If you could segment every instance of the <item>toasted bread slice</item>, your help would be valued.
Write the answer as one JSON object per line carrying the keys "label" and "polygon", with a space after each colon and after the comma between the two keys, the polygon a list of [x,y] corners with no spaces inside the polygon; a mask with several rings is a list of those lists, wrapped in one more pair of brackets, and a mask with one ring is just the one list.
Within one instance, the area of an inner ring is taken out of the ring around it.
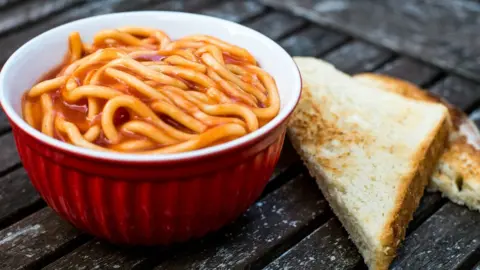
{"label": "toasted bread slice", "polygon": [[443,104],[449,109],[450,118],[453,125],[453,129],[449,137],[449,144],[441,157],[431,178],[428,189],[432,191],[441,191],[443,195],[456,203],[467,206],[471,209],[480,211],[480,133],[475,124],[460,110],[443,100],[427,92],[420,89],[414,85],[405,81],[387,76],[376,74],[367,73],[354,76],[354,78],[373,87],[400,94],[408,98]]}
{"label": "toasted bread slice", "polygon": [[328,202],[356,245],[370,269],[387,269],[394,257],[399,244],[404,237],[407,226],[422,196],[430,174],[445,146],[449,131],[447,109],[441,105],[411,100],[398,95],[359,83],[351,77],[335,69],[332,65],[314,58],[296,57],[295,60],[300,69],[304,85],[301,99],[289,122],[288,133],[293,145],[314,177]]}

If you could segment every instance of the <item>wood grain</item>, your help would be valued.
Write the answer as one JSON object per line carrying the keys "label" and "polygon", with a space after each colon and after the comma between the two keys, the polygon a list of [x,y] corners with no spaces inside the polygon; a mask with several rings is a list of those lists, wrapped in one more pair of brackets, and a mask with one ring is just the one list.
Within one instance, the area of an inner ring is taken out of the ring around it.
{"label": "wood grain", "polygon": [[24,25],[30,23],[34,23],[39,20],[55,13],[66,9],[76,4],[82,3],[86,1],[84,0],[57,0],[53,1],[26,1],[13,7],[9,9],[0,10],[0,34]]}
{"label": "wood grain", "polygon": [[[326,224],[316,230],[266,267],[266,269],[282,269],[285,267],[301,266],[301,269],[350,269],[356,266],[366,267],[355,245],[349,240],[347,232],[343,229],[339,221],[335,217]],[[414,218],[407,230],[407,236],[435,211],[438,209],[438,205],[441,201],[441,196],[437,193],[426,193],[423,197],[418,208],[414,214]]]}
{"label": "wood grain", "polygon": [[3,111],[4,110],[0,108],[0,134],[2,134],[9,130],[10,130],[10,126],[8,122],[8,119],[6,115]]}
{"label": "wood grain", "polygon": [[41,200],[37,192],[31,184],[27,175],[23,168],[20,168],[0,178],[0,224],[2,224],[4,220],[33,204]]}
{"label": "wood grain", "polygon": [[272,39],[276,40],[281,38],[301,27],[306,24],[306,21],[298,17],[293,16],[285,13],[279,12],[271,12],[266,15],[259,18],[246,25],[264,34]]}
{"label": "wood grain", "polygon": [[373,0],[288,0],[281,1],[272,0],[261,0],[261,2],[281,9],[287,10],[323,25],[344,31],[354,36],[363,38],[373,43],[381,45],[397,52],[411,56],[474,79],[480,82],[480,51],[476,49],[480,44],[480,36],[478,32],[480,25],[480,3],[476,1],[464,0],[460,1],[442,0],[431,1],[419,0],[406,0],[402,1],[392,0],[379,1]]}
{"label": "wood grain", "polygon": [[255,1],[228,1],[226,2],[220,3],[211,7],[199,10],[199,14],[200,13],[211,16],[217,17],[236,22],[241,22],[262,14],[267,8],[263,5],[262,5]]}
{"label": "wood grain", "polygon": [[280,41],[280,45],[287,50],[288,53],[293,56],[318,56],[334,48],[347,41],[347,36],[337,33],[326,30],[316,26],[310,26]]}
{"label": "wood grain", "polygon": [[161,1],[157,1],[153,0],[151,4],[142,9],[155,10],[162,10],[179,11],[183,11],[190,12],[195,11],[201,8],[204,8],[213,3],[218,2],[217,0],[179,0]]}
{"label": "wood grain", "polygon": [[428,83],[435,78],[441,74],[441,70],[437,68],[423,63],[417,60],[407,57],[402,56],[389,63],[386,64],[375,72],[385,74],[401,79],[406,80],[413,83],[417,85],[424,85]]}
{"label": "wood grain", "polygon": [[120,247],[98,240],[92,240],[76,249],[72,252],[43,268],[43,269],[48,270],[64,269],[67,270],[90,269],[132,269],[142,263],[145,256],[151,253],[153,251],[144,248]]}
{"label": "wood grain", "polygon": [[49,208],[44,208],[19,222],[9,227],[4,230],[0,231],[0,269],[16,269],[32,267],[47,256],[51,256],[65,248],[71,242],[77,240],[81,237],[81,233],[70,225],[61,219]]}
{"label": "wood grain", "polygon": [[433,86],[431,89],[432,92],[444,98],[454,105],[455,105],[463,110],[469,110],[476,102],[480,100],[480,85],[474,82],[454,75],[450,75]]}
{"label": "wood grain", "polygon": [[425,192],[416,211],[414,212],[413,219],[408,225],[406,234],[408,235],[416,229],[424,222],[441,207],[448,201],[443,198],[439,192],[430,193],[425,191]]}
{"label": "wood grain", "polygon": [[24,1],[26,0],[0,0],[0,9],[3,9],[8,7],[8,6],[18,2]]}
{"label": "wood grain", "polygon": [[291,144],[290,140],[286,137],[285,141],[280,158],[274,170],[274,172],[270,180],[271,181],[275,180],[276,178],[285,174],[289,168],[290,168],[295,164],[300,162],[300,158],[295,150]]}
{"label": "wood grain", "polygon": [[71,21],[91,16],[115,12],[127,11],[144,7],[154,0],[138,0],[134,1],[126,0],[103,0],[101,1],[93,1],[77,7],[46,18],[40,22],[24,29],[20,29],[1,38],[0,39],[0,65],[4,63],[9,56],[18,48],[30,39],[52,28]]}
{"label": "wood grain", "polygon": [[0,137],[0,147],[1,151],[0,158],[0,174],[11,168],[20,163],[20,159],[17,152],[15,145],[15,142],[12,133],[8,133]]}
{"label": "wood grain", "polygon": [[340,47],[336,50],[324,56],[323,59],[335,65],[340,70],[352,74],[369,71],[374,69],[382,64],[394,55],[393,53],[387,50],[382,49],[358,40],[355,40]]}
{"label": "wood grain", "polygon": [[480,223],[480,213],[471,211],[464,207],[449,202],[431,217],[408,237],[399,251],[398,258],[392,263],[392,269],[454,269],[473,253],[480,247],[480,230],[477,228]]}
{"label": "wood grain", "polygon": [[361,257],[353,243],[349,240],[347,232],[343,228],[341,224],[336,218],[332,218],[328,222],[317,229],[305,238],[294,247],[286,252],[263,269],[268,270],[299,269],[307,270],[311,269],[351,269],[361,261]]}

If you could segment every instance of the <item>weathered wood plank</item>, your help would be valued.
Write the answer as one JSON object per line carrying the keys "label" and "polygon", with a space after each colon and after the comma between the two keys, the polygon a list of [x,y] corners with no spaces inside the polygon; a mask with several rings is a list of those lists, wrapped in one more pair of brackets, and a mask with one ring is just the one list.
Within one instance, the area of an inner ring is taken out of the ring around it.
{"label": "weathered wood plank", "polygon": [[4,110],[0,108],[0,134],[2,134],[8,130],[10,129],[10,127],[7,116],[6,115],[3,111]]}
{"label": "weathered wood plank", "polygon": [[17,152],[15,145],[15,142],[12,133],[8,133],[0,137],[0,147],[1,151],[0,158],[0,174],[20,163],[20,159]]}
{"label": "weathered wood plank", "polygon": [[480,223],[480,213],[475,211],[471,211],[463,207],[450,202],[446,204],[408,237],[399,251],[399,255],[392,265],[392,269],[454,269],[473,253],[480,247],[480,230],[477,228]]}
{"label": "weathered wood plank", "polygon": [[30,27],[13,32],[1,38],[0,39],[0,65],[4,63],[9,56],[19,47],[27,41],[43,32],[52,28],[71,21],[91,16],[115,12],[126,11],[143,7],[154,0],[139,0],[135,1],[123,0],[104,0],[102,1],[92,1],[75,8],[47,18],[38,23],[35,24]]}
{"label": "weathered wood plank", "polygon": [[0,0],[0,9],[2,9],[6,8],[10,5],[21,1],[26,1],[24,0]]}
{"label": "weathered wood plank", "polygon": [[416,211],[414,212],[413,219],[409,224],[407,228],[407,236],[416,229],[441,207],[445,204],[447,200],[443,198],[439,192],[429,193],[430,192],[425,192]]}
{"label": "weathered wood plank", "polygon": [[145,255],[149,254],[149,249],[141,248],[124,248],[107,243],[103,241],[91,240],[77,249],[43,268],[44,270],[52,269],[50,270],[63,269],[67,270],[90,269],[131,269],[141,264]]}
{"label": "weathered wood plank", "polygon": [[[155,0],[153,0],[151,5],[148,6],[143,9],[161,10],[180,11],[185,11],[189,12],[197,10],[201,8],[207,7],[209,5],[213,3],[218,2],[217,0],[183,0],[157,1],[155,4]],[[163,3],[158,4],[158,2],[165,2]]]}
{"label": "weathered wood plank", "polygon": [[437,94],[463,110],[468,110],[476,101],[480,100],[480,84],[474,82],[457,76],[451,75],[453,76],[448,76],[434,85],[431,89],[433,93]]}
{"label": "weathered wood plank", "polygon": [[38,20],[46,17],[60,11],[85,1],[86,0],[56,0],[54,1],[30,1],[22,3],[11,8],[10,9],[0,10],[0,34],[24,25],[30,23],[34,23]]}
{"label": "weathered wood plank", "polygon": [[306,24],[305,20],[298,17],[293,16],[286,13],[278,12],[271,12],[266,15],[259,18],[247,24],[247,26],[260,32],[271,38],[276,40],[281,38],[294,31],[300,28]]}
{"label": "weathered wood plank", "polygon": [[[366,267],[355,245],[349,240],[348,235],[336,218],[332,218],[329,222],[316,230],[266,267],[266,269],[296,269],[292,266],[299,265],[303,269],[351,269],[358,266]],[[429,216],[436,210],[439,203],[443,201],[438,193],[426,193],[423,197],[418,208],[414,214],[414,219],[411,221],[407,230],[407,236],[423,222]]]}
{"label": "weathered wood plank", "polygon": [[476,124],[479,129],[480,129],[480,108],[476,109],[470,116],[470,120],[471,118]]}
{"label": "weathered wood plank", "polygon": [[401,79],[406,80],[418,85],[423,85],[429,82],[436,77],[441,74],[441,70],[437,68],[423,63],[408,57],[401,57],[391,62],[386,64],[375,72],[385,74]]}
{"label": "weathered wood plank", "polygon": [[290,36],[282,40],[280,43],[281,46],[286,49],[289,54],[293,56],[318,56],[347,41],[348,37],[344,35],[326,30],[316,26],[310,26],[300,31],[295,33],[295,35]]}
{"label": "weathered wood plank", "polygon": [[291,144],[290,140],[286,137],[285,141],[280,158],[276,166],[273,174],[270,180],[271,181],[275,179],[286,172],[293,164],[300,162],[300,158],[295,150]]}
{"label": "weathered wood plank", "polygon": [[33,204],[41,201],[40,197],[30,182],[28,176],[23,168],[20,168],[0,178],[0,224],[2,224],[5,219],[15,214]]}
{"label": "weathered wood plank", "polygon": [[349,239],[347,233],[343,228],[341,224],[336,218],[332,218],[328,222],[317,229],[305,238],[294,247],[286,252],[280,257],[265,267],[264,270],[285,269],[350,269],[357,265],[361,260],[361,256],[356,248]]}
{"label": "weathered wood plank", "polygon": [[480,14],[480,2],[465,0],[461,1],[439,0],[435,1],[413,0],[398,1],[394,0],[377,1],[373,0],[287,0],[283,1],[271,0],[262,0],[261,2],[281,9],[288,10],[323,25],[339,29],[355,36],[363,38],[373,43],[381,45],[400,53],[409,55],[427,62],[462,74],[480,82],[480,52],[476,49],[480,43],[478,32],[480,25],[478,18]]}
{"label": "weathered wood plank", "polygon": [[[83,266],[88,269],[98,267],[103,269],[113,268],[120,260],[126,269],[142,263],[151,264],[153,260],[160,264],[155,269],[203,269],[241,267],[245,266],[254,261],[267,252],[274,249],[327,212],[328,207],[315,185],[314,181],[310,177],[299,176],[257,202],[241,217],[237,221],[218,232],[211,234],[204,238],[175,246],[168,251],[163,249],[158,250],[152,249],[134,253],[104,244],[97,244],[92,241],[50,265],[47,269],[72,269],[78,266]],[[147,260],[146,255],[150,255]]]}
{"label": "weathered wood plank", "polygon": [[342,46],[336,50],[324,56],[323,59],[335,65],[338,69],[348,73],[353,74],[372,70],[376,68],[393,56],[392,52],[382,49],[361,41],[356,40]]}
{"label": "weathered wood plank", "polygon": [[0,231],[0,269],[18,269],[22,268],[33,267],[46,257],[62,251],[66,246],[74,241],[79,241],[82,235],[80,232],[64,221],[59,218],[50,208],[44,208],[21,221],[9,227],[4,230]]}
{"label": "weathered wood plank", "polygon": [[266,11],[266,6],[262,5],[255,1],[247,0],[249,1],[230,1],[221,3],[208,8],[203,9],[199,10],[199,14],[200,13],[211,16],[217,17],[236,22],[244,21],[259,15]]}

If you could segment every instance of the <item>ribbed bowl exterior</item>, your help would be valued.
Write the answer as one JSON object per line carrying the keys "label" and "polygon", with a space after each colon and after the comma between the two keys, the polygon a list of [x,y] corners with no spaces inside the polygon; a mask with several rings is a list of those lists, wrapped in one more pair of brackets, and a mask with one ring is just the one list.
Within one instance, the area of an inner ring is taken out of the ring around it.
{"label": "ribbed bowl exterior", "polygon": [[32,183],[49,206],[55,210],[58,214],[78,228],[98,237],[116,243],[138,245],[164,245],[202,236],[211,231],[216,230],[238,217],[259,197],[274,169],[279,157],[285,136],[285,123],[258,140],[244,147],[192,160],[165,163],[123,162],[91,158],[64,151],[54,146],[46,144],[28,134],[11,122],[19,155]]}

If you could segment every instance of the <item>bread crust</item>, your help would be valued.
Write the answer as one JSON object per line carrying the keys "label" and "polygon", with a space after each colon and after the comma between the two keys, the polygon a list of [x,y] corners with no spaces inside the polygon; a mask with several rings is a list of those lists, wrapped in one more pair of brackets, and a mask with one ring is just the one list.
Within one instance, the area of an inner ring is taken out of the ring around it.
{"label": "bread crust", "polygon": [[388,269],[388,267],[396,255],[396,251],[400,243],[405,237],[406,229],[408,224],[413,218],[414,212],[418,206],[423,195],[426,186],[438,160],[442,154],[447,142],[449,131],[449,127],[447,119],[443,120],[429,136],[431,139],[424,142],[417,152],[414,159],[418,162],[412,170],[410,175],[406,175],[401,183],[397,193],[398,195],[395,201],[395,207],[384,228],[380,237],[382,245],[385,249],[376,251],[378,260],[376,262],[376,269]]}
{"label": "bread crust", "polygon": [[[297,151],[311,174],[315,179],[324,196],[330,204],[331,208],[346,229],[351,235],[351,239],[355,244],[371,269],[387,269],[396,254],[396,250],[399,244],[404,238],[407,225],[412,218],[414,212],[418,205],[428,181],[428,177],[437,161],[445,145],[448,134],[448,123],[446,117],[431,131],[431,135],[423,143],[415,154],[417,162],[412,168],[410,173],[404,176],[404,180],[398,189],[393,210],[388,218],[382,231],[379,236],[381,243],[378,247],[365,236],[357,237],[363,233],[357,228],[355,221],[343,214],[341,204],[330,194],[324,174],[319,168],[319,161],[321,166],[335,172],[328,160],[315,160],[301,147],[313,141],[320,146],[327,139],[321,132],[327,129],[330,134],[340,134],[341,132],[330,126],[323,119],[321,114],[320,105],[312,96],[307,83],[304,83],[301,101],[294,114],[288,130],[288,134],[293,146]],[[317,128],[312,126],[318,126],[317,133],[311,131]],[[355,233],[353,238],[351,232]]]}
{"label": "bread crust", "polygon": [[431,94],[406,81],[384,75],[369,73],[364,73],[353,76],[358,80],[381,89],[399,94],[410,99],[442,104],[448,108],[452,127],[449,137],[449,142],[445,150],[435,168],[428,186],[428,191],[441,191],[443,196],[447,197],[457,204],[466,205],[471,209],[480,211],[480,133],[474,123],[470,120],[466,114],[446,101]]}
{"label": "bread crust", "polygon": [[[353,222],[346,218],[342,213],[341,207],[329,192],[327,184],[325,180],[326,177],[318,167],[318,160],[312,160],[310,155],[301,146],[314,139],[317,144],[322,144],[327,139],[314,132],[310,135],[311,125],[315,124],[319,125],[321,130],[335,128],[330,126],[322,120],[319,104],[314,100],[310,91],[306,83],[303,82],[302,96],[296,110],[294,111],[289,128],[287,130],[287,134],[294,148],[297,152],[307,168],[310,174],[315,180],[323,195],[325,197],[333,211],[347,231],[350,233],[350,238],[359,250],[367,264],[372,264],[376,259],[371,255],[375,254],[375,250],[369,248],[374,245],[363,241],[361,238],[366,239],[368,237],[352,237],[352,232],[360,233]],[[329,163],[322,160],[322,166],[325,164],[329,169]],[[301,131],[302,137],[297,135],[295,131]],[[338,133],[334,131],[333,133]]]}

